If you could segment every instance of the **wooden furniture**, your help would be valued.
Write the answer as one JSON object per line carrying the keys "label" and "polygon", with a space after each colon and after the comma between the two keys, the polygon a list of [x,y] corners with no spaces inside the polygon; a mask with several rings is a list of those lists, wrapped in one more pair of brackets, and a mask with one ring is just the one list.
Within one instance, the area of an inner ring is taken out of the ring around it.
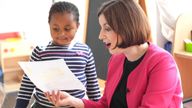
{"label": "wooden furniture", "polygon": [[191,39],[192,21],[192,12],[186,12],[179,16],[178,21],[177,19],[175,34],[173,45],[173,50],[172,52],[178,66],[180,73],[182,82],[182,86],[184,94],[184,100],[188,99],[192,97],[192,53],[185,52],[184,39]]}
{"label": "wooden furniture", "polygon": [[19,90],[20,83],[23,75],[23,72],[21,68],[19,67],[18,62],[21,61],[27,61],[29,60],[29,56],[26,55],[26,56],[13,57],[9,58],[5,58],[1,61],[3,61],[3,76],[5,91],[8,92]]}
{"label": "wooden furniture", "polygon": [[3,76],[3,80],[5,92],[9,92],[18,90],[20,85],[20,81],[21,81],[23,75],[23,71],[22,70],[18,64],[19,61],[28,61],[31,54],[32,48],[33,50],[33,46],[30,42],[26,41],[12,41],[14,42],[6,41],[1,41],[0,44],[0,67],[2,68]]}

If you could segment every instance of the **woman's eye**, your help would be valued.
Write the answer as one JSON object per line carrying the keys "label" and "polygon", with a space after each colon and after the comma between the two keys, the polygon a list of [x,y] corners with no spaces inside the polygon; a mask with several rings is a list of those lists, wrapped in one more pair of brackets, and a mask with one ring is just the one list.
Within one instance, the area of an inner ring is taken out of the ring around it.
{"label": "woman's eye", "polygon": [[107,31],[111,31],[111,28],[108,27],[104,29]]}

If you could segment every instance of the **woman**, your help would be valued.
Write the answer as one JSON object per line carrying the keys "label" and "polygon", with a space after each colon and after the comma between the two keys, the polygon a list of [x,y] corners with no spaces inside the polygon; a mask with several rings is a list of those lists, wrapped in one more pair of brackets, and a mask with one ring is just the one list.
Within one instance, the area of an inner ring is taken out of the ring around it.
{"label": "woman", "polygon": [[146,17],[144,13],[137,3],[132,0],[111,0],[104,3],[101,7],[98,13],[99,22],[101,26],[101,30],[100,32],[99,39],[102,40],[112,55],[109,61],[108,70],[105,89],[104,93],[102,97],[98,102],[94,102],[90,100],[82,99],[75,98],[65,92],[55,91],[45,93],[45,94],[49,101],[58,106],[68,105],[77,108],[178,108],[182,107],[182,90],[180,76],[175,62],[173,58],[169,53],[148,41],[150,33],[150,28]]}

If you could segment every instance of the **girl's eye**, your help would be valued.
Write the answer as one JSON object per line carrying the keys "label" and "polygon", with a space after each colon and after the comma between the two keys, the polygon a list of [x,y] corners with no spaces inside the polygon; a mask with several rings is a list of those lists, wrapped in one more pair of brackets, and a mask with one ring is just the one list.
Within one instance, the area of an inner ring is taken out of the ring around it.
{"label": "girl's eye", "polygon": [[59,32],[61,30],[58,28],[54,28],[52,29],[56,32]]}
{"label": "girl's eye", "polygon": [[64,28],[65,31],[70,31],[72,29],[70,28]]}

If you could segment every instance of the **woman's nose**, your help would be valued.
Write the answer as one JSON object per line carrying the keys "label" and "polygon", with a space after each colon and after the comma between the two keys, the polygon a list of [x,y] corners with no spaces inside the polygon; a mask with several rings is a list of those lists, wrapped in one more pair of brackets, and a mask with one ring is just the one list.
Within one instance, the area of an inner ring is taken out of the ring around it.
{"label": "woman's nose", "polygon": [[103,38],[103,34],[101,30],[99,34],[99,39],[102,40]]}

